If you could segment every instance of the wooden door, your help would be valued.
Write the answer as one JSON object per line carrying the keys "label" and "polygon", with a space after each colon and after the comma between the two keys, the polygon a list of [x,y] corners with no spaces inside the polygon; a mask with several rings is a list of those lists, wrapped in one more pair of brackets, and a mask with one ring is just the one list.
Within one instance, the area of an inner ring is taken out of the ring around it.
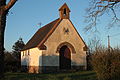
{"label": "wooden door", "polygon": [[71,54],[70,49],[66,46],[62,46],[60,49],[59,54],[60,52],[59,64],[60,62],[59,66],[60,64],[60,69],[71,69]]}

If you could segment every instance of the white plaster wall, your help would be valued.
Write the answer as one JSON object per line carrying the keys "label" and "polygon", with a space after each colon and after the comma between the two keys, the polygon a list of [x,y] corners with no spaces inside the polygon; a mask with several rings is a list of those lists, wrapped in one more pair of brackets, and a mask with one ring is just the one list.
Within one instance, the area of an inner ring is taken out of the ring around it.
{"label": "white plaster wall", "polygon": [[[42,56],[41,58],[42,54],[42,51],[37,48],[33,48],[31,49],[28,50],[30,51],[26,50],[24,52],[24,57],[23,54],[23,50],[21,53],[21,65],[32,66],[42,66]],[[29,53],[28,54],[28,52],[29,52]]]}
{"label": "white plaster wall", "polygon": [[[83,42],[77,33],[68,19],[63,19],[56,29],[52,34],[47,40],[45,43],[46,47],[47,45],[47,50],[43,51],[43,55],[48,57],[43,57],[43,66],[59,66],[59,53],[56,53],[57,49],[57,48],[60,44],[64,42],[68,42],[73,45],[73,48],[74,46],[76,52],[75,54],[71,53],[71,57],[72,61],[71,65],[86,65],[86,51],[83,51],[83,47],[85,46]],[[64,28],[68,28],[69,29],[69,33],[67,34],[64,33]]]}
{"label": "white plaster wall", "polygon": [[29,58],[26,54],[25,56],[26,52],[27,51],[21,51],[21,65],[28,66],[29,64],[28,65],[29,61]]}

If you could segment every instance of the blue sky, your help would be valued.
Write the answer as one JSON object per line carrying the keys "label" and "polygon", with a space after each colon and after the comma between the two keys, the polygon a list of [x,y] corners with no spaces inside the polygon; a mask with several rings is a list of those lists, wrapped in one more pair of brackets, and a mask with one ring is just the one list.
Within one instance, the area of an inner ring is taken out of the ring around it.
{"label": "blue sky", "polygon": [[[88,23],[84,23],[84,21],[86,14],[85,9],[88,8],[89,3],[87,2],[90,0],[18,0],[18,1],[14,6],[9,12],[8,16],[7,17],[7,22],[5,34],[5,49],[9,51],[13,50],[12,49],[12,45],[20,38],[18,37],[22,37],[24,42],[27,43],[28,41],[41,26],[43,26],[56,19],[59,18],[59,13],[58,9],[65,3],[68,5],[71,11],[70,18],[73,23],[85,42],[88,43],[89,40],[93,38],[94,35],[99,35],[99,36],[101,40],[102,44],[107,45],[107,36],[110,35],[118,34],[120,30],[120,28],[116,27],[112,28],[109,30],[108,31],[105,27],[107,22],[109,22],[109,16],[107,17],[105,16],[101,17],[102,20],[98,26],[99,33],[94,34],[92,33],[84,33],[83,29],[87,24]],[[120,36],[118,35],[114,37],[109,38],[111,39],[111,46],[117,46],[117,44],[120,44]],[[42,25],[40,26],[37,24],[42,23]]]}

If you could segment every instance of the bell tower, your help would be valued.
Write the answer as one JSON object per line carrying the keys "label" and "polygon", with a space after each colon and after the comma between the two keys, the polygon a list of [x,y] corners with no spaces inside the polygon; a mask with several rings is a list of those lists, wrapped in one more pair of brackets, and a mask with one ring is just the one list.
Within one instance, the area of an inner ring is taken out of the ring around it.
{"label": "bell tower", "polygon": [[64,4],[62,4],[64,5],[60,7],[59,11],[60,19],[69,19],[70,15],[70,10],[66,3]]}

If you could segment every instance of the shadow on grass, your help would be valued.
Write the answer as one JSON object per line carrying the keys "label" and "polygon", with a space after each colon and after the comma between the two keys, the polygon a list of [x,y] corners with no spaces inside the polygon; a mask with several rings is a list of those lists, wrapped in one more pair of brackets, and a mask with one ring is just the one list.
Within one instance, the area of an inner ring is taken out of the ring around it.
{"label": "shadow on grass", "polygon": [[78,72],[63,73],[53,73],[47,74],[49,73],[45,74],[36,74],[22,73],[6,73],[5,75],[5,79],[3,80],[97,80],[96,77],[96,76],[95,72],[91,71],[80,71]]}
{"label": "shadow on grass", "polygon": [[72,73],[65,75],[67,74],[65,74],[61,76],[59,76],[59,79],[62,80],[69,78],[68,80],[70,79],[71,80],[97,80],[96,73],[94,72],[89,71],[91,72],[86,71],[88,72],[81,71],[83,72],[80,72]]}

